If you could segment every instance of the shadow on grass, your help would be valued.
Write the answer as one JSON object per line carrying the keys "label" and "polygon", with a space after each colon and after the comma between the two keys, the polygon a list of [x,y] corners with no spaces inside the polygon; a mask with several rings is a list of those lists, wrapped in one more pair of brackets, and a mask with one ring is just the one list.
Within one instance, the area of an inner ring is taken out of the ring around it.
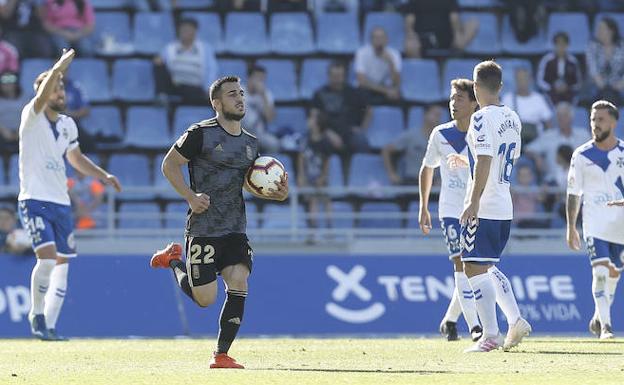
{"label": "shadow on grass", "polygon": [[339,369],[329,368],[325,369],[321,368],[254,368],[249,370],[268,371],[281,371],[304,372],[314,372],[337,373],[369,373],[392,374],[420,374],[424,375],[433,374],[446,374],[453,373],[450,371],[422,370],[413,370],[373,369]]}

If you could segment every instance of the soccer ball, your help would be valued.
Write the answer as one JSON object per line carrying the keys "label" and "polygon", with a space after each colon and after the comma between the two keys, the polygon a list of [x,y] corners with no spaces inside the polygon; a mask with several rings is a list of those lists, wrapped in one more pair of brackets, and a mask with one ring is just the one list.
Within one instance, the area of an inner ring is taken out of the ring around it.
{"label": "soccer ball", "polygon": [[268,189],[277,189],[275,182],[279,182],[286,171],[282,163],[275,158],[268,156],[261,156],[256,159],[254,163],[249,169],[246,174],[246,181],[249,187],[259,195],[268,195]]}

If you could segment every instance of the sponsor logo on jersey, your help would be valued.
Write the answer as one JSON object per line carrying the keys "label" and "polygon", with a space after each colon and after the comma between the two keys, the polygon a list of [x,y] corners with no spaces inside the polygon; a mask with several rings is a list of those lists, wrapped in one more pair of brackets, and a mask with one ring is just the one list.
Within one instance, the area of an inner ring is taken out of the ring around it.
{"label": "sponsor logo on jersey", "polygon": [[478,136],[476,140],[478,141],[476,142],[484,142],[485,140],[485,135],[482,135]]}

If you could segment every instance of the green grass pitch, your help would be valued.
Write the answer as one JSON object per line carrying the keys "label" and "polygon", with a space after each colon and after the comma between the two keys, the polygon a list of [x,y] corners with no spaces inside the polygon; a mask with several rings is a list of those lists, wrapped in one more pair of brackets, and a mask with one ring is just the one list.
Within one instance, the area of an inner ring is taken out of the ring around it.
{"label": "green grass pitch", "polygon": [[471,344],[466,340],[451,343],[438,338],[354,339],[256,339],[242,338],[235,342],[231,354],[248,369],[242,370],[209,370],[208,363],[215,340],[208,339],[132,340],[76,340],[54,343],[31,340],[0,340],[0,384],[54,385],[59,384],[104,384],[108,385],[137,384],[229,384],[292,384],[296,385],[315,384],[527,384],[549,385],[624,384],[624,341],[617,340],[602,342],[592,339],[564,338],[530,338],[513,352],[500,351],[484,354],[465,354],[461,351]]}

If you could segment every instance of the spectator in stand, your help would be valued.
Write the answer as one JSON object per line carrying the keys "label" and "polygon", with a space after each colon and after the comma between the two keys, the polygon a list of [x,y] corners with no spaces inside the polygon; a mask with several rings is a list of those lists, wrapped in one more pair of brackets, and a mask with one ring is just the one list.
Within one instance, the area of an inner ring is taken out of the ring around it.
{"label": "spectator in stand", "polygon": [[20,97],[18,82],[18,78],[16,74],[11,72],[6,72],[0,75],[0,150],[4,153],[13,153],[17,152],[18,146],[18,131],[20,123],[21,113],[23,106],[23,101]]}
{"label": "spectator in stand", "polygon": [[619,106],[622,102],[622,91],[624,91],[624,43],[621,38],[618,26],[615,20],[609,17],[604,17],[599,23],[595,40],[590,43],[585,54],[586,58],[590,84],[590,96],[591,100],[602,99],[608,100]]}
{"label": "spectator in stand", "polygon": [[544,129],[550,127],[550,123],[553,114],[549,105],[543,95],[531,89],[531,78],[529,70],[523,67],[518,67],[515,72],[516,88],[515,92],[507,93],[503,98],[502,102],[518,113],[522,123],[522,140],[523,146],[529,143],[542,133]]}
{"label": "spectator in stand", "polygon": [[[297,184],[299,188],[311,187],[314,188],[324,188],[328,186],[329,164],[329,157],[322,145],[320,141],[314,142],[309,142],[304,144],[297,158]],[[309,215],[308,220],[307,219],[309,228],[319,228],[319,214],[321,209],[327,214],[327,218],[330,218],[332,209],[331,200],[328,194],[318,192],[303,195],[303,200],[307,206],[306,211]],[[310,237],[308,242],[314,242],[314,237]]]}
{"label": "spectator in stand", "polygon": [[462,21],[458,13],[459,8],[456,0],[409,0],[400,8],[405,16],[405,53],[406,57],[418,58],[432,50],[438,49],[463,51],[476,35],[480,24],[475,18],[468,21]]}
{"label": "spectator in stand", "polygon": [[306,12],[308,9],[307,0],[268,0],[268,12]]}
{"label": "spectator in stand", "polygon": [[68,178],[68,189],[72,205],[76,219],[76,228],[81,229],[89,229],[97,227],[97,216],[95,213],[102,203],[104,199],[105,187],[100,181],[92,177],[88,177],[76,170],[75,171],[75,177]]}
{"label": "spectator in stand", "polygon": [[515,215],[514,220],[519,228],[543,228],[548,227],[548,221],[536,217],[544,212],[543,202],[545,198],[545,194],[540,190],[537,182],[537,178],[533,169],[529,163],[523,162],[519,162],[514,170],[516,174],[517,184],[512,192],[512,198]]}
{"label": "spectator in stand", "polygon": [[371,32],[371,44],[366,45],[358,49],[355,56],[355,70],[357,77],[357,81],[359,88],[365,91],[369,103],[376,104],[398,101],[400,97],[401,68],[402,64],[400,53],[395,49],[388,46],[388,38],[384,29],[380,27],[375,27]]}
{"label": "spectator in stand", "polygon": [[243,121],[243,126],[259,139],[259,151],[262,153],[277,153],[280,149],[280,140],[274,135],[268,131],[268,123],[274,119],[275,111],[274,100],[272,94],[266,85],[266,69],[258,64],[248,69],[248,80],[246,88],[246,112]]}
{"label": "spectator in stand", "polygon": [[[429,105],[425,112],[422,126],[409,128],[391,143],[383,147],[381,151],[387,173],[392,184],[397,185],[417,185],[421,164],[426,151],[429,136],[434,128],[441,123],[442,115],[442,108],[438,105]],[[402,155],[398,163],[398,168],[395,164],[397,155]]]}
{"label": "spectator in stand", "polygon": [[548,95],[553,105],[557,105],[560,102],[574,102],[581,86],[582,80],[580,65],[576,58],[572,55],[568,53],[569,41],[569,37],[567,33],[563,32],[559,32],[554,35],[553,41],[555,48],[554,52],[546,54],[540,61],[538,68],[537,83],[542,92]]}
{"label": "spectator in stand", "polygon": [[366,136],[366,132],[371,120],[371,110],[368,106],[365,99],[360,91],[350,86],[346,81],[346,69],[343,63],[335,61],[330,64],[328,71],[328,84],[317,90],[312,98],[312,107],[308,118],[309,136],[309,141],[311,145],[321,142],[319,148],[325,149],[326,153],[338,153],[342,155],[349,155],[353,153],[367,151],[369,147]]}
{"label": "spectator in stand", "polygon": [[17,227],[17,219],[14,211],[7,207],[0,207],[0,253],[20,254],[24,254],[30,251],[31,247],[30,248],[31,243],[27,232],[22,229]]}
{"label": "spectator in stand", "polygon": [[359,4],[357,0],[316,0],[314,7],[317,12],[344,12],[357,13]]}
{"label": "spectator in stand", "polygon": [[219,0],[219,7],[222,12],[261,12],[261,0]]}
{"label": "spectator in stand", "polygon": [[547,13],[546,7],[543,0],[504,0],[509,10],[510,24],[516,38],[520,43],[525,43],[538,34],[541,28],[545,25]]}
{"label": "spectator in stand", "polygon": [[34,57],[48,57],[52,56],[52,47],[50,43],[49,38],[43,30],[39,16],[38,9],[41,0],[0,0],[0,24],[6,36],[6,40],[12,43],[18,50],[21,57],[29,58]]}
{"label": "spectator in stand", "polygon": [[526,147],[526,156],[533,159],[540,175],[547,180],[551,180],[556,178],[557,162],[557,151],[560,146],[565,145],[576,148],[590,139],[589,130],[587,127],[573,127],[573,119],[574,115],[573,106],[567,102],[561,102],[556,106],[557,128],[550,129],[545,131]]}
{"label": "spectator in stand", "polygon": [[0,24],[0,73],[10,72],[17,73],[19,72],[19,54],[15,46],[8,41],[4,40],[3,31]]}
{"label": "spectator in stand", "polygon": [[178,24],[178,39],[168,44],[164,49],[160,56],[154,59],[155,66],[154,71],[157,92],[161,101],[167,102],[170,96],[180,98],[183,103],[205,105],[208,101],[207,93],[211,83],[216,79],[217,69],[217,63],[214,51],[210,44],[197,39],[198,22],[192,18],[182,18]]}
{"label": "spectator in stand", "polygon": [[95,16],[93,8],[89,0],[46,0],[40,7],[40,12],[44,30],[48,32],[51,36],[53,47],[57,52],[61,52],[63,48],[67,48],[71,47],[77,50],[80,55],[85,56],[92,56],[94,52],[94,44],[92,36],[95,26]]}

